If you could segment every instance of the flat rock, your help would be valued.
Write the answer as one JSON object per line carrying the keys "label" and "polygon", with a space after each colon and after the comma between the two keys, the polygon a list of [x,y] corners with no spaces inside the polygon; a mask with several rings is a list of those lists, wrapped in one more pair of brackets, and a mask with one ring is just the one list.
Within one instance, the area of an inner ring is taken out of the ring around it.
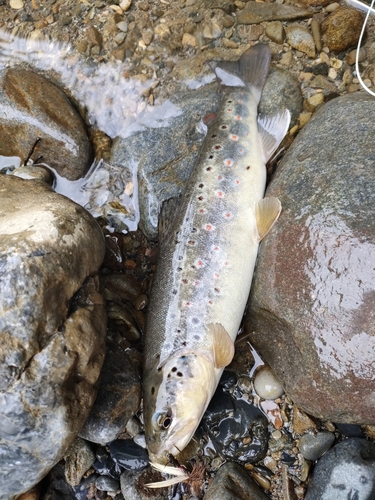
{"label": "flat rock", "polygon": [[279,197],[284,208],[276,225],[262,243],[245,322],[255,348],[259,351],[264,361],[272,367],[291,399],[306,412],[321,419],[344,423],[371,424],[375,422],[375,401],[373,395],[373,379],[375,356],[375,324],[374,320],[375,270],[369,263],[375,261],[375,220],[372,213],[375,200],[375,179],[373,173],[375,154],[373,139],[375,127],[371,112],[375,112],[375,100],[363,92],[334,99],[321,107],[297,137],[281,163],[266,195]]}
{"label": "flat rock", "polygon": [[137,370],[127,352],[123,352],[118,345],[117,348],[113,349],[108,347],[99,382],[98,394],[89,416],[83,428],[80,433],[80,436],[88,440],[96,443],[105,444],[115,440],[125,429],[127,422],[139,409],[141,397],[141,385]]}
{"label": "flat rock", "polygon": [[326,500],[347,499],[370,500],[374,498],[375,486],[374,488],[375,466],[375,447],[374,443],[361,439],[352,438],[339,443],[331,449],[320,459],[315,468],[312,479],[307,490],[306,500],[314,500],[319,499]]}
{"label": "flat rock", "polygon": [[213,481],[210,485],[205,495],[205,500],[267,500],[268,497],[260,488],[250,476],[243,467],[233,462],[226,462],[217,472]]}
{"label": "flat rock", "polygon": [[297,24],[293,24],[286,27],[286,35],[288,44],[295,49],[305,53],[308,57],[315,58],[315,44],[311,33],[307,27]]}
{"label": "flat rock", "polygon": [[25,160],[37,138],[41,139],[36,148],[32,158],[43,157],[42,161],[52,167],[62,176],[71,180],[75,180],[85,175],[92,161],[92,148],[88,138],[83,120],[62,91],[43,77],[29,70],[18,68],[10,68],[0,72],[0,135],[2,139],[0,145],[0,154],[7,156],[18,156]]}
{"label": "flat rock", "polygon": [[263,3],[249,2],[245,8],[237,13],[237,20],[238,24],[256,24],[267,21],[290,21],[299,19],[310,18],[313,14],[313,10],[306,8],[302,8],[295,6],[276,3]]}
{"label": "flat rock", "polygon": [[98,292],[99,284],[95,276],[105,255],[104,239],[100,228],[91,215],[78,205],[53,191],[48,185],[40,181],[22,179],[8,175],[0,175],[0,182],[0,308],[0,435],[0,498],[4,499],[26,491],[41,479],[64,454],[83,425],[96,396],[96,383],[103,363],[106,322],[103,300]]}

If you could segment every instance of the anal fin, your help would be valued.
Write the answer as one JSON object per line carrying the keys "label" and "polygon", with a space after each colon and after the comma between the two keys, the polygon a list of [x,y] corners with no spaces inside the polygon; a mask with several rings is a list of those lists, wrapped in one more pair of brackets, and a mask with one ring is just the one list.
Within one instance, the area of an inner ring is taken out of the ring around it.
{"label": "anal fin", "polygon": [[263,116],[259,115],[258,118],[258,129],[261,139],[265,164],[270,159],[287,133],[289,127],[291,114],[290,114],[289,110],[286,109],[275,115],[268,116],[268,115]]}
{"label": "anal fin", "polygon": [[218,323],[213,324],[209,324],[208,329],[213,338],[213,349],[214,363],[216,368],[223,368],[228,365],[229,365],[233,358],[235,350],[234,343],[229,335],[223,326]]}
{"label": "anal fin", "polygon": [[278,218],[281,212],[281,203],[279,199],[275,197],[265,197],[256,204],[255,208],[257,229],[258,231],[258,236],[259,242],[265,237],[272,227]]}

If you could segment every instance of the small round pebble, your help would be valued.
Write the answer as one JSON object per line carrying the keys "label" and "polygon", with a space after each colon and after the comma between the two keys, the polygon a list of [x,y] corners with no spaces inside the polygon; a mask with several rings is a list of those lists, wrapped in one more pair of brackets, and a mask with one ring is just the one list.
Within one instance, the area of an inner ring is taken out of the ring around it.
{"label": "small round pebble", "polygon": [[282,395],[284,391],[282,385],[273,372],[269,367],[262,367],[258,372],[255,377],[254,382],[254,388],[257,393],[261,398],[266,399],[276,399]]}
{"label": "small round pebble", "polygon": [[299,449],[302,456],[307,460],[315,461],[323,455],[332,445],[335,439],[335,434],[328,432],[319,432],[315,435],[311,434],[305,434],[300,438],[299,443]]}
{"label": "small round pebble", "polygon": [[115,492],[120,491],[120,482],[117,480],[111,477],[107,476],[101,476],[96,479],[95,484],[96,488],[101,491],[108,491]]}

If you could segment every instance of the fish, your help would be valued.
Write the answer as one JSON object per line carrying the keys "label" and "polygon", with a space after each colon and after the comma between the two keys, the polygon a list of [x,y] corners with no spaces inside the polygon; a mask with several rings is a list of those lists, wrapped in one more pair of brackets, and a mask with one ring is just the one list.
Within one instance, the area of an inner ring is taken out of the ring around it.
{"label": "fish", "polygon": [[221,103],[215,119],[210,125],[197,161],[183,194],[164,203],[161,211],[159,229],[159,254],[156,272],[153,279],[144,342],[143,395],[145,435],[150,461],[166,465],[169,455],[177,456],[191,440],[214,393],[224,369],[231,361],[235,352],[234,344],[248,299],[260,241],[268,232],[280,214],[281,204],[277,198],[264,196],[266,184],[266,163],[275,151],[288,130],[291,113],[286,109],[273,116],[258,116],[257,108],[270,65],[271,55],[268,45],[257,44],[245,52],[237,62],[219,64],[215,70],[221,86]]}

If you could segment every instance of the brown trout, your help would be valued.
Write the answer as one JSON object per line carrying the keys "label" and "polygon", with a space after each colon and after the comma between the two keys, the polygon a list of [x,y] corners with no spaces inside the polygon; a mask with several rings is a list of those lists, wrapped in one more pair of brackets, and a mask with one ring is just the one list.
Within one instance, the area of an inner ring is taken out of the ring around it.
{"label": "brown trout", "polygon": [[169,200],[163,210],[172,221],[161,236],[159,261],[153,283],[145,339],[144,386],[144,415],[147,447],[152,461],[166,463],[168,454],[176,455],[183,450],[192,437],[215,391],[224,368],[230,363],[234,354],[234,343],[248,299],[259,243],[275,222],[281,210],[278,198],[263,198],[266,184],[266,163],[287,132],[290,119],[289,111],[285,110],[276,116],[258,118],[257,108],[270,63],[270,52],[268,46],[259,44],[246,51],[237,63],[226,63],[216,68],[216,74],[221,79],[222,102],[214,123],[210,127],[200,155],[184,193],[179,200]]}

